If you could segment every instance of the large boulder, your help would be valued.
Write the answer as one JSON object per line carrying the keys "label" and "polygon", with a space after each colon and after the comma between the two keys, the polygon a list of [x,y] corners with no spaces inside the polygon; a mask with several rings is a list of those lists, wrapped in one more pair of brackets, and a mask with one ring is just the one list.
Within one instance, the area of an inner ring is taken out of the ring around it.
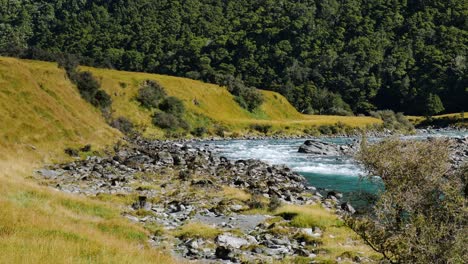
{"label": "large boulder", "polygon": [[306,140],[299,148],[299,153],[304,153],[318,155],[337,156],[342,154],[338,145],[333,144],[316,140]]}

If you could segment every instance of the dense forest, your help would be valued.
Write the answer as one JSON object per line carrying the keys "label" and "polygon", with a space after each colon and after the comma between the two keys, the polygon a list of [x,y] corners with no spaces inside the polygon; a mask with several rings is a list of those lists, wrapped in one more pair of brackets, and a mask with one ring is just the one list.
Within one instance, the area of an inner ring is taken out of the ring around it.
{"label": "dense forest", "polygon": [[[468,8],[465,0],[256,0],[49,0],[0,0],[0,50],[2,54],[28,57],[40,57],[41,52],[64,52],[78,55],[84,64],[134,71],[143,71],[188,77],[221,84],[235,80],[252,87],[277,91],[285,95],[300,112],[329,114],[367,113],[376,109],[390,109],[408,114],[432,114],[445,111],[450,112],[468,110],[467,46]],[[247,93],[246,98],[256,97]]]}

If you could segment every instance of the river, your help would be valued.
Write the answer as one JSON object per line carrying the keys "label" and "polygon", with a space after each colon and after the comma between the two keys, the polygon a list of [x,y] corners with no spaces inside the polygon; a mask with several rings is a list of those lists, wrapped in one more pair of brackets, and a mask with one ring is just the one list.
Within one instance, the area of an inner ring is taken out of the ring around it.
{"label": "river", "polygon": [[[201,143],[211,145],[219,155],[232,159],[258,159],[273,164],[282,164],[286,165],[306,178],[310,184],[324,191],[333,190],[343,193],[344,199],[359,207],[366,205],[361,195],[366,194],[375,194],[383,187],[378,178],[374,178],[373,181],[359,177],[365,175],[364,170],[351,157],[341,156],[315,156],[308,154],[298,153],[298,148],[306,139],[284,139],[280,140],[268,139],[266,140],[236,140],[206,141]],[[468,136],[468,131],[445,130],[443,131],[430,131],[420,132],[415,135],[402,137],[404,139],[424,139],[429,136],[434,137],[463,137]],[[337,144],[348,144],[357,138],[342,138],[320,138],[320,140]],[[370,138],[369,141],[379,140],[379,138]]]}

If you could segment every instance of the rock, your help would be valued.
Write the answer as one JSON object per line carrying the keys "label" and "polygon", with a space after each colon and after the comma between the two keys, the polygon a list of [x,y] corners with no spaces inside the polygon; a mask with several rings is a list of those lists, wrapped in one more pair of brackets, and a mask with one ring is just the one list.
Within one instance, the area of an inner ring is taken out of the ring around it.
{"label": "rock", "polygon": [[166,151],[162,151],[157,154],[159,161],[160,161],[166,164],[173,164],[174,162],[174,160],[172,156],[169,152]]}
{"label": "rock", "polygon": [[300,153],[304,153],[318,155],[337,156],[342,154],[338,146],[330,143],[323,142],[316,140],[306,140],[299,148],[298,152]]}
{"label": "rock", "polygon": [[301,227],[300,232],[306,235],[312,236],[313,234],[313,229],[311,228],[302,228]]}
{"label": "rock", "polygon": [[341,209],[350,214],[355,214],[356,212],[356,210],[352,207],[350,203],[346,202],[345,202],[341,204]]}
{"label": "rock", "polygon": [[221,246],[230,247],[238,249],[241,247],[249,244],[249,242],[245,239],[234,236],[228,233],[220,235],[216,238],[216,243]]}
{"label": "rock", "polygon": [[43,169],[36,171],[44,177],[48,179],[55,178],[59,176],[60,174],[56,171],[54,170]]}
{"label": "rock", "polygon": [[225,260],[229,260],[233,257],[231,253],[232,253],[232,250],[224,246],[218,246],[216,249],[215,256],[218,258]]}

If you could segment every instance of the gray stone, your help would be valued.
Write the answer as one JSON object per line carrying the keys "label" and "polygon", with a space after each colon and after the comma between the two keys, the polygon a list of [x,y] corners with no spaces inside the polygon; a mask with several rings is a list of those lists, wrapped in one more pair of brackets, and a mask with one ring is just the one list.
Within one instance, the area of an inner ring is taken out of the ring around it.
{"label": "gray stone", "polygon": [[300,153],[304,153],[318,155],[336,156],[341,155],[341,151],[339,150],[339,146],[338,146],[334,144],[324,142],[316,140],[306,140],[299,148],[298,152]]}
{"label": "gray stone", "polygon": [[249,242],[245,239],[234,236],[228,233],[224,233],[226,234],[219,235],[216,239],[216,243],[221,246],[230,247],[238,249],[241,247],[249,244]]}

